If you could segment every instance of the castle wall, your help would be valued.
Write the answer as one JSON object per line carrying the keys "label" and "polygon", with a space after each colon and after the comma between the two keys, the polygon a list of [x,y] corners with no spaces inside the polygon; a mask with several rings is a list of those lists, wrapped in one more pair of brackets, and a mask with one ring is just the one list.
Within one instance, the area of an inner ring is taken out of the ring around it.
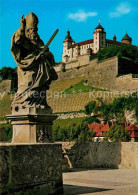
{"label": "castle wall", "polygon": [[[58,72],[59,80],[84,76],[90,85],[96,88],[104,89],[105,90],[124,91],[128,91],[132,92],[137,90],[138,88],[138,79],[136,78],[132,78],[131,74],[118,77],[117,78],[118,72],[118,67],[120,66],[119,63],[123,63],[122,62],[118,60],[118,57],[114,57],[105,60],[100,63],[98,63],[97,59],[91,60],[89,55],[82,55],[84,56],[79,56],[77,60],[67,63],[65,65],[66,72]],[[123,65],[124,64],[120,65],[123,66]],[[61,68],[57,69],[58,70]]]}
{"label": "castle wall", "polygon": [[54,67],[55,71],[58,72],[62,71],[62,63],[59,64],[55,66]]}
{"label": "castle wall", "polygon": [[[116,57],[112,58],[111,58],[100,63],[97,63],[94,67],[89,70],[88,79],[89,84],[96,88],[99,88],[111,90],[114,89],[114,88],[116,84],[116,77],[118,73],[118,58]],[[90,65],[92,62],[91,60]]]}
{"label": "castle wall", "polygon": [[116,78],[116,86],[118,86],[121,92],[122,91],[126,91],[124,90],[129,91],[134,91],[138,90],[138,78],[132,78],[132,74],[127,75],[121,76]]}
{"label": "castle wall", "polygon": [[3,93],[1,94],[5,93],[6,93],[6,94],[11,92],[11,80],[2,80],[0,83],[0,93]]}

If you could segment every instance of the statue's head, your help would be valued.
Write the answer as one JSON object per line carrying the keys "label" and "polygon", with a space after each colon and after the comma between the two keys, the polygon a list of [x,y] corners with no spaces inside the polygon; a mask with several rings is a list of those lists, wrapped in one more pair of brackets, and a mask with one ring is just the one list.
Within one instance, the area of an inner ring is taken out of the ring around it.
{"label": "statue's head", "polygon": [[30,39],[35,40],[39,38],[38,34],[37,33],[38,28],[37,27],[39,20],[38,22],[38,18],[35,14],[31,12],[31,13],[28,14],[25,19],[26,19],[26,36]]}
{"label": "statue's head", "polygon": [[27,29],[32,28],[37,29],[37,27],[39,20],[38,22],[38,17],[33,13],[32,12],[28,14],[25,19],[26,19],[26,25]]}

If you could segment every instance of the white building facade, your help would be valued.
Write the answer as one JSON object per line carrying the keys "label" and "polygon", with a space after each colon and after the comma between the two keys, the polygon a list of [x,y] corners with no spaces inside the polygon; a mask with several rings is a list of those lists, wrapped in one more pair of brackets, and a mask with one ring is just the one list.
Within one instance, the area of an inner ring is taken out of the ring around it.
{"label": "white building facade", "polygon": [[99,21],[99,25],[95,28],[95,30],[93,34],[93,39],[91,39],[77,43],[73,40],[70,34],[70,33],[69,29],[67,32],[67,36],[66,36],[64,41],[63,42],[63,48],[62,61],[63,63],[70,62],[76,59],[80,55],[90,54],[94,53],[93,54],[97,53],[100,49],[106,47],[110,47],[114,45],[119,45],[119,46],[127,44],[131,45],[132,41],[132,38],[128,36],[127,32],[123,38],[122,38],[121,42],[119,42],[116,40],[116,36],[114,34],[113,40],[106,39],[106,32],[105,32],[103,27],[101,25]]}

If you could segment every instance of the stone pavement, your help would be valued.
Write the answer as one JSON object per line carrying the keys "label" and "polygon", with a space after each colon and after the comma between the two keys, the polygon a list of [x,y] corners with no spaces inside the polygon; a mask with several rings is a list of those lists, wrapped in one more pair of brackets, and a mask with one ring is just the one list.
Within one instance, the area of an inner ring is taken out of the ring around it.
{"label": "stone pavement", "polygon": [[138,195],[138,170],[122,169],[95,169],[91,170],[81,169],[75,169],[70,172],[63,173],[64,190],[64,194],[67,195],[78,195],[82,194],[84,195],[86,194],[91,195],[89,194],[96,195]]}

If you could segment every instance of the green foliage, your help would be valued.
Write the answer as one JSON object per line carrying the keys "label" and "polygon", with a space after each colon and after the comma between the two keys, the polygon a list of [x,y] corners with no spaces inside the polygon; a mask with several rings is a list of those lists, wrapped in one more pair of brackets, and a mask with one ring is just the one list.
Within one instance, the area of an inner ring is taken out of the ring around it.
{"label": "green foliage", "polygon": [[129,142],[130,140],[130,136],[127,130],[124,130],[122,126],[117,124],[116,124],[112,126],[111,126],[109,130],[105,135],[104,141],[108,141],[119,142]]}
{"label": "green foliage", "polygon": [[95,123],[100,123],[100,122],[97,118],[97,116],[89,116],[91,117],[87,117],[82,121],[85,122],[85,120],[88,124]]}
{"label": "green foliage", "polygon": [[57,119],[54,123],[52,128],[53,136],[54,141],[70,141],[85,142],[90,141],[94,134],[92,131],[88,131],[88,121],[84,120],[85,119],[83,116],[82,118],[64,119]]}
{"label": "green foliage", "polygon": [[96,110],[96,101],[92,101],[88,103],[85,107],[85,112],[88,116],[89,115],[93,112],[94,114]]}
{"label": "green foliage", "polygon": [[88,142],[92,141],[92,137],[96,134],[92,131],[89,131],[88,125],[87,121],[83,121],[81,125],[79,127],[79,131],[78,138],[77,142]]}
{"label": "green foliage", "polygon": [[98,51],[97,55],[98,61],[101,61],[108,58],[116,56],[120,57],[124,57],[122,56],[129,58],[127,59],[132,59],[136,64],[138,60],[138,47],[134,47],[130,45],[125,45],[123,46],[115,46],[103,48]]}
{"label": "green foliage", "polygon": [[0,76],[2,80],[7,80],[5,79],[12,80],[12,91],[16,91],[17,89],[17,68],[5,67],[4,67],[0,69]]}
{"label": "green foliage", "polygon": [[92,113],[96,114],[99,113],[99,115],[103,117],[107,120],[109,120],[115,118],[119,122],[125,122],[124,111],[127,110],[135,110],[136,114],[137,122],[138,120],[138,103],[137,92],[134,93],[128,96],[124,97],[115,98],[112,104],[107,104],[100,99],[99,100],[99,104],[95,104],[97,103],[94,101],[88,103],[85,107],[85,113],[89,115]]}
{"label": "green foliage", "polygon": [[8,123],[9,124],[0,124],[0,128],[3,128],[6,132],[8,136],[9,141],[12,137],[12,125]]}
{"label": "green foliage", "polygon": [[78,93],[82,93],[92,91],[104,91],[101,89],[95,88],[89,85],[84,85],[84,81],[86,84],[86,81],[82,80],[82,81],[72,86],[64,91],[64,93],[69,94]]}
{"label": "green foliage", "polygon": [[62,69],[62,72],[66,72],[66,70],[64,66]]}
{"label": "green foliage", "polygon": [[[133,79],[134,78],[138,78],[138,74],[132,74]],[[138,65],[138,62],[137,63]]]}
{"label": "green foliage", "polygon": [[6,116],[6,114],[10,114],[11,112],[11,107],[12,99],[14,96],[14,94],[12,98],[12,95],[9,95],[7,94],[5,95],[4,96],[0,98],[0,118],[3,120],[5,120]]}

